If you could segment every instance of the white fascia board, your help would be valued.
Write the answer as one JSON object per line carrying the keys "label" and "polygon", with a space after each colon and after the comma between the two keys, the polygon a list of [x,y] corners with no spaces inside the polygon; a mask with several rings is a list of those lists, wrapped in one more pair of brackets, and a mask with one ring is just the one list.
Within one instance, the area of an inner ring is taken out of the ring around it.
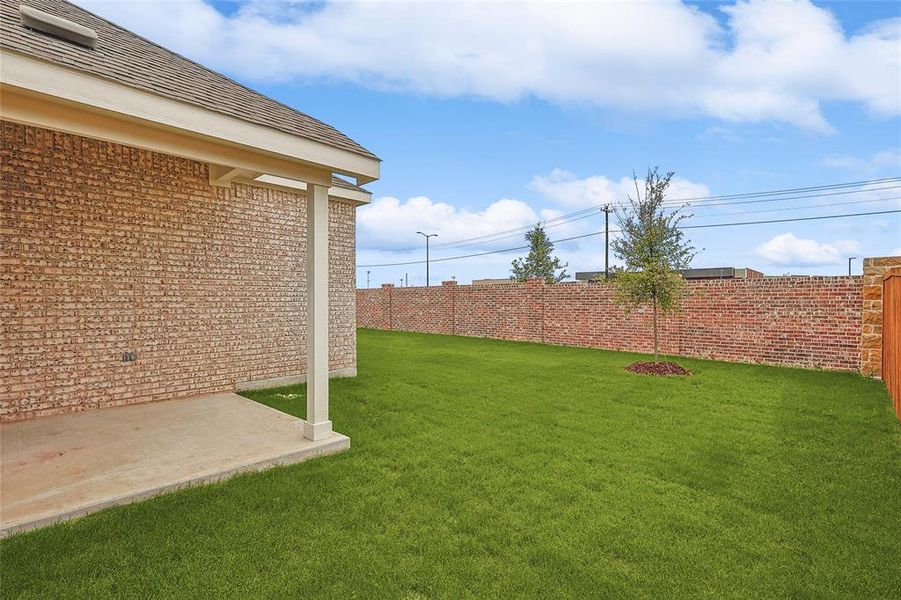
{"label": "white fascia board", "polygon": [[[306,191],[307,185],[305,182],[267,174],[256,176],[250,183],[264,184],[301,191]],[[328,195],[333,198],[345,200],[361,204],[367,204],[371,202],[371,193],[334,186],[328,188]]]}
{"label": "white fascia board", "polygon": [[250,150],[244,147],[196,135],[186,135],[181,131],[133,119],[127,119],[105,111],[86,109],[84,105],[64,101],[54,97],[32,92],[0,83],[0,118],[5,120],[177,156],[208,164],[216,176],[236,168],[248,173],[267,173],[328,186],[332,183],[332,171],[292,159]]}
{"label": "white fascia board", "polygon": [[58,98],[66,101],[200,136],[219,140],[256,151],[294,160],[355,178],[359,185],[379,179],[380,164],[378,160],[312,140],[248,122],[204,108],[167,98],[76,70],[64,67],[0,48],[0,83],[36,93]]}

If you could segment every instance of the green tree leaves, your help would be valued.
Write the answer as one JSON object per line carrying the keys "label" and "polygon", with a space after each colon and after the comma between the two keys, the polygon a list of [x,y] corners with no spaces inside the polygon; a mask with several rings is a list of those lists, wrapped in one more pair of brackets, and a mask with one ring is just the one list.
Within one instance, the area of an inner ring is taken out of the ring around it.
{"label": "green tree leaves", "polygon": [[612,242],[613,251],[624,263],[624,270],[617,274],[615,280],[617,301],[631,310],[639,306],[650,303],[653,308],[655,362],[659,360],[658,325],[658,310],[666,314],[677,308],[683,281],[680,271],[687,268],[695,255],[695,250],[684,237],[677,225],[684,219],[691,216],[680,213],[679,209],[668,209],[665,203],[667,191],[674,173],[670,171],[662,175],[657,167],[647,171],[643,196],[635,176],[636,197],[629,196],[630,202],[628,208],[616,210],[621,232],[620,237]]}
{"label": "green tree leaves", "polygon": [[534,228],[525,234],[525,238],[529,242],[530,250],[526,257],[517,259],[512,262],[511,277],[517,281],[525,281],[529,279],[541,279],[550,284],[557,283],[568,276],[565,270],[566,264],[561,264],[559,258],[553,256],[554,246],[539,223]]}

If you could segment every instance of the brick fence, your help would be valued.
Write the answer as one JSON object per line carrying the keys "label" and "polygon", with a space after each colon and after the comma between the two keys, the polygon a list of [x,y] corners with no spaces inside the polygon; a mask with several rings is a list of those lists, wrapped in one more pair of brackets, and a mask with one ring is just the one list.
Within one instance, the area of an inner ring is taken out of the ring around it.
{"label": "brick fence", "polygon": [[[680,313],[663,319],[661,331],[661,350],[667,354],[740,362],[854,371],[861,369],[862,334],[869,374],[877,374],[874,331],[876,316],[868,316],[867,328],[863,326],[864,277],[822,276],[687,281]],[[485,337],[648,353],[654,349],[650,310],[642,308],[629,315],[614,303],[612,285],[570,283],[550,285],[535,281],[480,286],[465,286],[450,282],[431,288],[397,288],[387,283],[379,289],[357,290],[357,323],[358,327]],[[866,281],[890,263],[901,264],[901,257],[867,260]],[[868,308],[874,311],[879,303],[870,298]]]}

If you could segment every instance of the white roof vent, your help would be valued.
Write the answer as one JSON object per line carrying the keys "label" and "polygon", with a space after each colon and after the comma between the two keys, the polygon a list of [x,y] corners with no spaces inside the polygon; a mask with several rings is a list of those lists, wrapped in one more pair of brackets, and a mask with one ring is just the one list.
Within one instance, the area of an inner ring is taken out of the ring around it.
{"label": "white roof vent", "polygon": [[96,47],[98,36],[94,30],[76,23],[28,6],[19,5],[22,26],[92,49]]}

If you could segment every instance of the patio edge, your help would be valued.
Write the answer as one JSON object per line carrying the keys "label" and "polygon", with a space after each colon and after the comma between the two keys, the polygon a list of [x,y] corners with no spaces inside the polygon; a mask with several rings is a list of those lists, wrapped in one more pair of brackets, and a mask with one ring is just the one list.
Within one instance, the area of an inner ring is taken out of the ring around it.
{"label": "patio edge", "polygon": [[178,490],[227,480],[239,475],[262,471],[278,466],[285,466],[316,458],[340,453],[350,448],[350,438],[340,433],[334,433],[328,438],[317,443],[312,447],[237,466],[232,468],[185,479],[144,491],[86,505],[60,514],[7,525],[0,528],[0,539],[16,534],[85,516],[105,509],[136,502]]}

